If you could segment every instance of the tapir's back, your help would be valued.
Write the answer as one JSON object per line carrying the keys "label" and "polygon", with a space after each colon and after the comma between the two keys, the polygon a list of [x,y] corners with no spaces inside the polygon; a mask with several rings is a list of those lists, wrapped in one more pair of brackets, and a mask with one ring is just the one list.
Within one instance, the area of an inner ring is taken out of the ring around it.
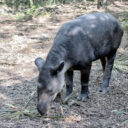
{"label": "tapir's back", "polygon": [[105,56],[111,52],[113,50],[117,50],[120,44],[123,33],[123,29],[122,28],[119,24],[118,22],[112,15],[104,13],[96,12],[92,13],[91,13],[81,16],[70,22],[65,23],[60,29],[57,34],[55,40],[55,44],[64,46],[66,48],[70,50],[69,52],[70,56],[71,56],[79,61],[83,60],[88,61],[89,58],[91,62],[93,60],[94,60],[103,56]]}
{"label": "tapir's back", "polygon": [[107,13],[93,12],[94,13],[90,13],[79,17],[71,21],[66,23],[62,26],[57,34],[62,34],[64,36],[69,36],[73,37],[74,36],[79,36],[77,35],[82,34],[89,37],[91,39],[95,39],[95,37],[97,41],[99,41],[103,39],[103,35],[105,40],[105,38],[108,38],[108,36],[112,36],[111,37],[116,33],[114,32],[118,31],[117,29],[119,29],[119,31],[120,32],[122,28],[119,24],[117,20],[111,15]]}

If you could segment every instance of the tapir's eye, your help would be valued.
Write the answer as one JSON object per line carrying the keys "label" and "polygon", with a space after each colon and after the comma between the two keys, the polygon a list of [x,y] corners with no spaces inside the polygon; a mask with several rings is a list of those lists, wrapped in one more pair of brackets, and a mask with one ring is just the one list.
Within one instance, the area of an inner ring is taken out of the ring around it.
{"label": "tapir's eye", "polygon": [[38,81],[41,85],[42,82],[42,79],[39,75],[38,80]]}
{"label": "tapir's eye", "polygon": [[53,95],[54,94],[53,89],[52,91],[51,89],[47,91],[48,94]]}
{"label": "tapir's eye", "polygon": [[38,85],[38,89],[45,89],[46,87],[46,85],[44,83],[43,85],[41,81],[37,81],[39,82]]}

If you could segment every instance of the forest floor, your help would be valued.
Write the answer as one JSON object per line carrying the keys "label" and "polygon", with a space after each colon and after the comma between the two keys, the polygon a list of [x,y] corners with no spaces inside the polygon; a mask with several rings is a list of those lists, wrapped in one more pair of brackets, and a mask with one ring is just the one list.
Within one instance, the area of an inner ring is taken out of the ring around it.
{"label": "forest floor", "polygon": [[[79,92],[80,88],[79,72],[75,70],[74,83],[74,93],[67,104],[63,104],[58,100],[54,101],[51,109],[49,114],[49,118],[45,117],[41,117],[37,114],[36,105],[36,89],[38,72],[34,64],[34,60],[38,57],[46,58],[47,54],[53,43],[53,40],[57,32],[61,25],[67,21],[69,21],[80,15],[88,13],[88,12],[97,11],[103,12],[105,10],[101,8],[98,11],[95,4],[90,2],[87,9],[81,3],[77,4],[70,4],[62,6],[60,5],[58,6],[54,5],[49,8],[52,10],[50,15],[43,16],[39,16],[28,20],[19,20],[15,18],[13,14],[9,12],[7,7],[1,6],[0,9],[0,128],[128,128],[128,72],[121,72],[113,69],[110,85],[110,93],[106,94],[99,93],[98,90],[102,82],[102,69],[101,65],[99,61],[93,62],[92,70],[90,76],[90,81],[89,85],[90,93],[90,98],[85,102],[77,101],[76,97]],[[108,7],[108,11],[114,15],[119,19],[128,18],[128,15],[125,15],[128,10],[128,2],[116,2]],[[121,44],[119,49],[117,57],[121,54],[128,55],[128,33],[127,28]],[[62,94],[66,91],[64,87]]]}

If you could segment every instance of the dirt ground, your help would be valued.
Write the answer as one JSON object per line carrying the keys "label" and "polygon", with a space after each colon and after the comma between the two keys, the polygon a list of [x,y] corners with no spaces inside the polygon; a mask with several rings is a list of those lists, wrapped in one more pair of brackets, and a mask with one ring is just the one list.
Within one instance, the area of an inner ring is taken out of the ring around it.
{"label": "dirt ground", "polygon": [[[90,2],[86,11],[84,5],[80,4],[72,4],[63,6],[54,6],[50,7],[53,9],[52,15],[48,15],[44,17],[40,16],[36,17],[31,20],[15,20],[12,14],[6,11],[5,12],[5,7],[1,6],[0,9],[0,128],[128,128],[128,73],[123,73],[113,70],[112,76],[110,84],[110,94],[105,94],[99,93],[98,90],[102,82],[102,70],[101,65],[99,61],[94,62],[92,68],[90,79],[89,87],[90,91],[90,98],[85,102],[81,102],[76,99],[78,93],[80,89],[79,72],[75,70],[74,83],[74,94],[71,98],[68,104],[62,104],[58,98],[53,104],[49,114],[49,118],[44,117],[32,116],[23,113],[19,116],[18,112],[22,111],[25,105],[26,105],[25,111],[28,111],[32,113],[32,111],[36,112],[36,96],[37,95],[33,96],[36,89],[38,72],[34,64],[35,58],[39,56],[45,58],[49,50],[52,45],[55,35],[58,30],[63,23],[72,19],[80,15],[85,14],[92,11],[104,11],[102,8],[98,10],[96,9],[96,5]],[[128,10],[128,2],[114,2],[116,4],[109,6],[108,11],[113,14],[119,19],[120,19],[122,13]],[[119,50],[124,54],[128,54],[128,32],[126,31],[123,38],[122,44]],[[15,109],[15,113],[11,113],[9,112]],[[62,94],[66,91],[64,87]],[[27,102],[32,98],[32,99],[28,104]]]}

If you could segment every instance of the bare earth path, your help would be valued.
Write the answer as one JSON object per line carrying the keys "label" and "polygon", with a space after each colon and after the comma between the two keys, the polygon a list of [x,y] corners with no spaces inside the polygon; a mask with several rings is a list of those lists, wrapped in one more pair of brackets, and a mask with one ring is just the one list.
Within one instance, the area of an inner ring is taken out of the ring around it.
{"label": "bare earth path", "polygon": [[[90,99],[85,102],[79,102],[75,99],[80,89],[79,72],[75,72],[74,83],[74,91],[75,93],[70,100],[68,105],[60,103],[57,99],[53,104],[53,108],[49,111],[51,111],[50,116],[54,116],[54,118],[41,118],[31,117],[24,114],[18,118],[12,114],[6,115],[9,113],[8,111],[4,117],[2,117],[4,111],[14,110],[19,111],[33,95],[33,92],[36,90],[37,78],[38,73],[34,63],[35,58],[40,56],[45,58],[49,50],[52,45],[54,36],[59,28],[63,23],[72,19],[79,15],[81,15],[92,11],[96,11],[96,5],[89,5],[87,10],[84,9],[84,5],[79,4],[75,5],[65,5],[64,7],[58,6],[54,6],[51,8],[55,9],[51,16],[33,18],[33,20],[23,21],[14,20],[10,14],[1,14],[2,9],[0,9],[0,128],[64,128],[105,128],[128,128],[128,74],[115,71],[113,71],[111,80],[110,85],[111,92],[108,94],[104,94],[98,93],[98,89],[102,82],[102,73],[101,66],[99,61],[94,62],[90,78]],[[122,12],[128,10],[128,2],[122,3],[116,2],[116,5],[111,5],[109,8],[109,12],[114,13],[119,19]],[[126,31],[122,44],[119,50],[127,54],[128,52],[128,36]],[[27,110],[36,111],[36,97],[27,105]],[[10,118],[10,115],[14,116],[14,118]],[[63,114],[63,118],[59,117]],[[97,11],[104,11],[102,9]],[[64,88],[63,94],[65,90]]]}

